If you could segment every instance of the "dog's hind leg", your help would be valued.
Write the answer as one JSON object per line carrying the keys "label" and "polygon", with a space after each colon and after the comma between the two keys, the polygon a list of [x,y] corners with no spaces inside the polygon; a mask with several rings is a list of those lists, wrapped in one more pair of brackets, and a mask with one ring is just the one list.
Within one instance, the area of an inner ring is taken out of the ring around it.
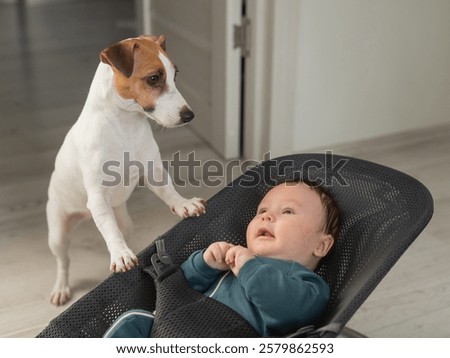
{"label": "dog's hind leg", "polygon": [[82,219],[86,216],[77,213],[69,215],[60,210],[53,204],[55,203],[49,201],[47,204],[47,218],[49,234],[48,239],[49,247],[56,258],[57,266],[57,270],[56,281],[52,290],[50,299],[51,303],[58,306],[64,304],[70,299],[71,295],[68,280],[69,266],[70,262],[68,252],[70,244],[68,234],[71,228]]}

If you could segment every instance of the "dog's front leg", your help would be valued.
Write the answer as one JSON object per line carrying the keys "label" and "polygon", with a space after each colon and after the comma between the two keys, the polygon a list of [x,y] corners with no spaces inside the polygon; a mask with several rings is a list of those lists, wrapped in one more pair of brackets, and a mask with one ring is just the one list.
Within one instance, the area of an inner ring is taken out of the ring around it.
{"label": "dog's front leg", "polygon": [[114,272],[123,272],[132,268],[138,264],[138,259],[128,247],[126,243],[123,235],[116,221],[113,210],[105,195],[102,191],[92,191],[88,193],[88,207],[95,223],[105,241],[111,257],[110,270]]}
{"label": "dog's front leg", "polygon": [[205,200],[196,197],[189,199],[182,197],[174,188],[170,175],[161,163],[152,163],[154,164],[151,169],[144,178],[146,187],[152,191],[162,200],[168,205],[173,213],[185,218],[194,216],[198,216],[205,213]]}

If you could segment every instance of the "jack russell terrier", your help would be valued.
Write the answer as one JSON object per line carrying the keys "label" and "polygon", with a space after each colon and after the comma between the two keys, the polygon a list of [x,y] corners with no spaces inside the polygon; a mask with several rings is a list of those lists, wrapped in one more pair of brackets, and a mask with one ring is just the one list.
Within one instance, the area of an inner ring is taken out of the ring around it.
{"label": "jack russell terrier", "polygon": [[[69,243],[68,233],[80,220],[92,217],[106,243],[111,258],[110,269],[114,272],[125,272],[138,264],[138,259],[126,244],[124,237],[131,229],[132,223],[127,211],[126,202],[143,174],[146,186],[168,205],[174,213],[182,217],[197,216],[205,212],[204,201],[198,198],[186,199],[177,193],[167,172],[163,166],[158,146],[154,138],[148,117],[165,127],[176,127],[190,122],[195,115],[175,86],[176,69],[165,53],[165,37],[142,36],[121,41],[100,52],[100,62],[94,77],[83,109],[77,121],[69,131],[57,155],[48,190],[47,217],[49,232],[49,246],[57,261],[57,276],[50,300],[54,305],[62,305],[68,301],[71,294],[68,282],[69,259],[68,254]],[[129,178],[126,186],[123,179],[120,186],[102,186],[108,178],[102,169],[109,160],[118,163],[123,175]],[[144,172],[140,173],[136,166],[124,167],[125,152],[134,161],[143,163]],[[164,185],[151,185],[151,183],[164,183]]]}

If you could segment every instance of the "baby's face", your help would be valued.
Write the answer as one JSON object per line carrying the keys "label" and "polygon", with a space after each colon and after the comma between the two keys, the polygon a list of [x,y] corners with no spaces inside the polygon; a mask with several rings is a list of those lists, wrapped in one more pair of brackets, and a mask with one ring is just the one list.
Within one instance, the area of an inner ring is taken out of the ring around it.
{"label": "baby's face", "polygon": [[263,199],[258,207],[256,215],[247,227],[247,246],[255,255],[287,260],[292,260],[300,263],[307,267],[314,266],[314,252],[325,235],[322,231],[322,226],[325,213],[319,195],[306,185],[302,183],[284,183],[270,190]]}

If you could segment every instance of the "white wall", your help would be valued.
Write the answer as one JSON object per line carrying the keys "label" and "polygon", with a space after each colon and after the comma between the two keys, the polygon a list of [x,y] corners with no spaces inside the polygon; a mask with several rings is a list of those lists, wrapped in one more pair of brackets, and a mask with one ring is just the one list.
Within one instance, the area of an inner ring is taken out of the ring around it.
{"label": "white wall", "polygon": [[[292,152],[374,137],[438,124],[450,121],[450,0],[346,0],[333,1],[317,0],[301,0],[299,4],[296,34],[297,45],[292,47],[297,59],[297,68],[292,70],[294,84],[286,83],[284,88],[276,91],[294,89],[293,128],[285,128],[285,134],[271,140],[270,150],[276,152],[277,142],[283,142],[287,136],[292,136]],[[272,130],[277,124],[277,118],[272,117],[270,121]],[[275,63],[273,69],[278,70]]]}

